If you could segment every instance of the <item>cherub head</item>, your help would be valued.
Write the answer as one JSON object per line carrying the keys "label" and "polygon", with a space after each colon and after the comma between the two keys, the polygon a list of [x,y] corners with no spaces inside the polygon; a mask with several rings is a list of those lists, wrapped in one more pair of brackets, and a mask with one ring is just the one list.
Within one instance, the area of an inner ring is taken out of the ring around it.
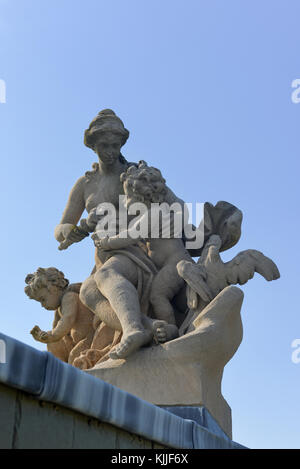
{"label": "cherub head", "polygon": [[132,203],[139,202],[145,203],[148,207],[153,203],[160,203],[164,202],[167,191],[166,182],[157,168],[149,167],[145,161],[140,161],[137,166],[130,166],[127,171],[121,174],[120,179],[123,184],[124,190],[126,197],[126,202],[127,206],[131,205]]}
{"label": "cherub head", "polygon": [[35,273],[27,275],[25,279],[26,286],[24,290],[26,294],[29,298],[40,302],[43,307],[48,310],[56,310],[60,305],[62,296],[64,291],[70,282],[65,278],[63,273],[54,267],[46,268],[39,267]]}

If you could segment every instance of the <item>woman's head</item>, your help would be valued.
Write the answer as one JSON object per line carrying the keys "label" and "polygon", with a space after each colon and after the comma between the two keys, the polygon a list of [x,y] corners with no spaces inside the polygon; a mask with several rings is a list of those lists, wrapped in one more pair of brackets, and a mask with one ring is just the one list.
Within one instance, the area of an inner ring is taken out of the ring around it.
{"label": "woman's head", "polygon": [[139,161],[138,167],[134,166],[129,167],[126,172],[122,173],[120,178],[127,198],[127,205],[136,202],[142,202],[148,205],[152,203],[162,203],[165,199],[167,191],[166,182],[157,168],[149,167],[145,161]]}
{"label": "woman's head", "polygon": [[89,127],[85,132],[84,137],[84,141],[85,145],[94,150],[98,155],[100,159],[104,164],[108,165],[112,164],[120,158],[120,149],[126,142],[129,136],[129,131],[125,128],[123,123],[119,117],[110,109],[103,110],[94,118]]}

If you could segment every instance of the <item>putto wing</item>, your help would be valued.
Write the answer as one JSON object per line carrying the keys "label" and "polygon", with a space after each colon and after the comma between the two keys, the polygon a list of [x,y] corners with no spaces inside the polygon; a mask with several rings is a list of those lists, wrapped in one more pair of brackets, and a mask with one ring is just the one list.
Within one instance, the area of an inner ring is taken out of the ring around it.
{"label": "putto wing", "polygon": [[281,276],[276,265],[273,261],[262,253],[256,250],[247,250],[241,252],[233,259],[229,262],[225,263],[225,267],[226,277],[228,284],[244,284],[253,277],[255,272],[259,273],[261,275],[268,281],[276,280]]}

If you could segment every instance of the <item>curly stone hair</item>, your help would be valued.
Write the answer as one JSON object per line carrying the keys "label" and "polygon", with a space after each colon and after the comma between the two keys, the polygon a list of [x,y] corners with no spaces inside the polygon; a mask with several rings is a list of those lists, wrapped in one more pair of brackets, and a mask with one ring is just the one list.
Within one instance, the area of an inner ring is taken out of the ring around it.
{"label": "curly stone hair", "polygon": [[142,160],[138,164],[138,166],[130,166],[127,171],[121,174],[120,179],[123,184],[125,194],[129,196],[131,195],[137,200],[141,202],[161,203],[164,201],[167,191],[166,182],[161,173],[157,168],[149,167],[146,162]]}
{"label": "curly stone hair", "polygon": [[49,283],[53,285],[62,290],[66,288],[69,284],[69,280],[65,278],[63,273],[54,267],[44,268],[39,267],[36,272],[32,274],[28,274],[25,279],[25,282],[27,285],[24,290],[27,296],[32,299],[35,299],[38,292],[41,288],[48,287]]}

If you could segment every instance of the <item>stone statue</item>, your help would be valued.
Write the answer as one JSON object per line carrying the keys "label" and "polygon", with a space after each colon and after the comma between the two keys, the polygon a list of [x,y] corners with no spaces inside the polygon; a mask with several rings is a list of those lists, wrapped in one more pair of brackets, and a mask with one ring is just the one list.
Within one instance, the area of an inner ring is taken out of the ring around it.
{"label": "stone statue", "polygon": [[[104,326],[94,314],[82,304],[79,298],[79,293],[81,284],[69,284],[63,273],[54,267],[48,268],[38,268],[35,273],[27,275],[25,281],[26,285],[25,292],[29,298],[38,301],[45,309],[55,311],[54,321],[50,332],[42,331],[36,324],[31,331],[33,338],[38,341],[47,344],[48,350],[61,360],[73,365],[77,358],[85,351],[90,349],[94,349],[98,350],[97,357],[97,361],[109,351],[112,343],[117,343],[115,335],[115,331]],[[102,304],[102,308],[111,309],[107,301]],[[91,354],[88,359],[91,361]]]}
{"label": "stone statue", "polygon": [[[36,325],[32,331],[33,338],[48,344],[48,349],[61,359],[117,386],[157,405],[205,405],[228,435],[231,435],[231,410],[221,394],[221,382],[224,367],[236,351],[242,339],[242,325],[240,315],[243,293],[235,284],[244,284],[257,272],[270,281],[280,277],[275,263],[257,250],[242,251],[231,262],[223,263],[219,253],[237,244],[241,234],[242,213],[236,206],[224,201],[204,204],[203,244],[192,248],[187,243],[193,240],[201,228],[186,232],[186,204],[172,192],[158,169],[148,166],[145,162],[129,163],[120,152],[130,135],[121,120],[111,109],[100,111],[85,132],[84,143],[98,155],[98,162],[75,183],[60,222],[54,230],[61,251],[90,236],[95,246],[95,266],[90,276],[80,284],[69,285],[63,274],[54,268],[40,269],[26,278],[26,294],[40,302],[45,308],[56,310],[52,332],[43,332]],[[111,206],[115,215],[115,234],[103,229],[105,216],[99,208]],[[125,197],[126,225],[124,228],[120,201],[120,195]],[[145,208],[136,219],[132,214],[132,208],[139,203]],[[161,207],[161,217],[158,222],[153,219],[154,206]],[[163,208],[173,204],[177,207],[171,215]],[[85,208],[88,214],[87,218],[81,218]],[[184,221],[178,230],[177,220]],[[168,217],[168,234],[164,224]],[[197,263],[192,259],[200,255]]]}

